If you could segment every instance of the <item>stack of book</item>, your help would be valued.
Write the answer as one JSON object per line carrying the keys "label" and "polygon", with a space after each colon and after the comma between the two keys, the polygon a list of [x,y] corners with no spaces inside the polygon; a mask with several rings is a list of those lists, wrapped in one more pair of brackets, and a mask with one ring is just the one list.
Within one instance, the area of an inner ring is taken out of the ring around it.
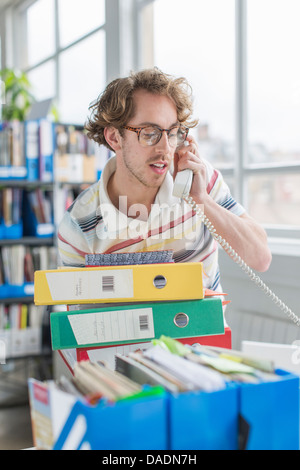
{"label": "stack of book", "polygon": [[59,350],[70,366],[68,358],[73,357],[73,363],[79,360],[110,360],[113,367],[115,353],[123,354],[136,349],[141,345],[146,348],[152,339],[158,338],[163,334],[192,343],[203,342],[218,345],[220,341],[224,347],[230,347],[224,326],[222,300],[203,289],[203,269],[201,263],[173,263],[171,250],[143,253],[121,253],[110,255],[87,255],[86,268],[64,268],[53,270],[35,272],[35,291],[34,300],[37,305],[45,305],[64,304],[68,306],[67,310],[51,313],[51,324],[52,346],[54,350]]}
{"label": "stack of book", "polygon": [[42,349],[42,331],[44,307],[40,307],[30,304],[17,303],[8,305],[0,304],[0,343],[6,348],[2,358],[4,362],[10,358],[21,357],[25,355],[31,355],[40,354]]}
{"label": "stack of book", "polygon": [[3,188],[0,192],[0,239],[10,239],[21,238],[23,234],[22,212],[23,196],[23,190],[19,188],[14,188],[11,187],[7,188]]}
{"label": "stack of book", "polygon": [[57,265],[57,256],[55,247],[42,246],[32,247],[19,244],[10,246],[2,246],[0,249],[0,299],[3,299],[7,297],[20,297],[33,295],[34,287],[34,271],[38,269],[50,269]]}
{"label": "stack of book", "polygon": [[100,146],[88,139],[83,127],[58,124],[47,118],[29,119],[24,122],[14,120],[10,122],[0,122],[0,179],[26,179],[30,181],[40,181],[46,183],[50,183],[54,181],[67,182],[93,182],[100,177],[103,168],[112,154],[105,146]]}
{"label": "stack of book", "polygon": [[16,120],[0,123],[0,179],[22,179],[26,178],[27,174],[24,150],[24,123]]}
{"label": "stack of book", "polygon": [[86,132],[80,126],[75,126],[58,124],[55,129],[56,146],[55,157],[55,181],[67,183],[77,183],[88,182],[92,183],[100,178],[101,173],[107,161],[113,153],[101,144],[101,146],[87,138]]}
{"label": "stack of book", "polygon": [[55,231],[53,207],[53,192],[40,188],[30,191],[25,191],[23,199],[23,229],[24,235],[34,236],[40,238],[53,236]]}
{"label": "stack of book", "polygon": [[30,119],[25,122],[24,132],[25,136],[25,157],[27,172],[27,180],[32,181],[53,182],[54,178],[54,163],[55,141],[55,125],[51,120],[44,118],[40,119]]}
{"label": "stack of book", "polygon": [[52,237],[54,233],[53,212],[53,192],[40,188],[28,190],[24,190],[20,188],[8,187],[0,190],[0,239],[19,239],[23,236]]}
{"label": "stack of book", "polygon": [[0,122],[0,179],[26,179],[30,181],[40,181],[46,183],[50,183],[54,181],[75,183],[92,182],[99,178],[106,163],[113,153],[104,146],[100,146],[89,139],[81,126],[64,125],[55,123],[47,118],[29,119],[24,122],[14,120],[10,122]]}

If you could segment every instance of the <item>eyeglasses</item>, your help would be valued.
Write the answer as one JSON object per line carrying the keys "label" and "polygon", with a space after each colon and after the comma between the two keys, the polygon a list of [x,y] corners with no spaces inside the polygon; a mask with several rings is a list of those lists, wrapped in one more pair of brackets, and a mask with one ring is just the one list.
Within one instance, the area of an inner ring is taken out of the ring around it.
{"label": "eyeglasses", "polygon": [[175,147],[180,146],[186,139],[190,128],[188,128],[178,125],[168,129],[161,129],[160,127],[156,126],[139,127],[123,126],[123,128],[136,133],[138,137],[139,142],[143,147],[152,146],[156,145],[161,139],[164,130],[167,134],[170,146]]}

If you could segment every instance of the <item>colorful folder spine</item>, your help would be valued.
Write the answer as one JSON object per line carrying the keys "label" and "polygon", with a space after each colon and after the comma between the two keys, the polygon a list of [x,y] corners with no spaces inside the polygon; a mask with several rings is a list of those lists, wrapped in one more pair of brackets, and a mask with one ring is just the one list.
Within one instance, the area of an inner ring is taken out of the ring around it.
{"label": "colorful folder spine", "polygon": [[76,348],[93,347],[107,345],[114,345],[147,342],[162,335],[167,335],[174,338],[189,338],[220,334],[224,334],[224,327],[222,303],[221,299],[215,298],[184,301],[143,303],[139,304],[115,305],[108,307],[87,310],[56,312],[51,313],[51,326],[52,346],[54,350]]}
{"label": "colorful folder spine", "polygon": [[105,267],[85,268],[65,268],[53,270],[36,271],[34,280],[35,286],[34,300],[36,305],[75,304],[104,302],[108,303],[119,302],[133,302],[200,299],[204,298],[202,263],[164,263],[158,264]]}

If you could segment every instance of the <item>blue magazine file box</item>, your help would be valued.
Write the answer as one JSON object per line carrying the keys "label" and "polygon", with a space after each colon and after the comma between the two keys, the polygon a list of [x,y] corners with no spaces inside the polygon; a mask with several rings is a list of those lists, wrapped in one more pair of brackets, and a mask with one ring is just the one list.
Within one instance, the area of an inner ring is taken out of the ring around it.
{"label": "blue magazine file box", "polygon": [[6,225],[4,223],[1,227],[0,232],[2,236],[1,238],[6,239],[17,239],[22,238],[23,234],[23,224],[24,223],[20,222],[19,223],[11,225]]}
{"label": "blue magazine file box", "polygon": [[79,419],[83,424],[84,431],[77,442],[75,450],[85,449],[98,450],[166,450],[167,446],[167,406],[166,393],[161,387],[161,390],[152,395],[138,397],[120,401],[112,404],[104,403],[100,403],[96,406],[90,406],[80,401],[76,402],[54,446],[53,450],[62,450],[72,432],[76,427]]}
{"label": "blue magazine file box", "polygon": [[[55,232],[55,228],[52,219],[51,223],[38,223],[35,215],[30,205],[27,195],[25,193],[24,197],[23,210],[24,215],[23,224],[23,231],[25,236],[32,236],[42,238],[52,237]],[[53,220],[53,213],[52,218]]]}
{"label": "blue magazine file box", "polygon": [[22,222],[19,223],[11,225],[5,225],[4,223],[0,223],[0,239],[18,239],[22,237],[23,235],[23,226]]}
{"label": "blue magazine file box", "polygon": [[18,298],[23,297],[29,297],[34,295],[34,283],[25,283],[21,285],[12,284],[8,284],[7,283],[0,285],[0,299],[4,299],[9,297],[14,298],[16,298],[16,303],[18,300]]}
{"label": "blue magazine file box", "polygon": [[238,386],[230,382],[225,389],[213,392],[205,392],[201,391],[187,392],[176,394],[170,394],[169,399],[169,445],[171,450],[236,450],[238,447],[238,427],[239,421]]}
{"label": "blue magazine file box", "polygon": [[240,413],[250,426],[249,435],[246,450],[299,450],[299,377],[283,370],[277,369],[278,381],[272,382],[265,382],[257,385],[245,384],[240,386]]}

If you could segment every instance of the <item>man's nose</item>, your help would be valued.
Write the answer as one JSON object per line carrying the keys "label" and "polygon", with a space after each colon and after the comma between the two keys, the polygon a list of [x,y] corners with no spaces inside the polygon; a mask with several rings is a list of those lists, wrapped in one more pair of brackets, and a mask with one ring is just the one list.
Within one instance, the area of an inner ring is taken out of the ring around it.
{"label": "man's nose", "polygon": [[168,131],[163,131],[162,134],[161,138],[157,144],[156,143],[156,148],[161,149],[163,149],[169,151],[170,149],[170,145],[169,138],[167,132]]}

